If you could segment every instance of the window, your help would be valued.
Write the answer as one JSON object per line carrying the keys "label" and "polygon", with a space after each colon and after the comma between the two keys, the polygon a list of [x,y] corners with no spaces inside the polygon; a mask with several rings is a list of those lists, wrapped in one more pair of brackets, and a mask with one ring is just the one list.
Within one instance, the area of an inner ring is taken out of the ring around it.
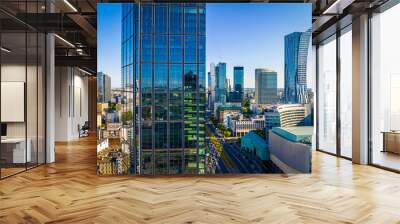
{"label": "window", "polygon": [[143,92],[151,92],[152,84],[152,64],[142,64],[142,85],[141,87]]}
{"label": "window", "polygon": [[171,4],[170,7],[170,24],[169,22],[170,32],[172,34],[180,34],[182,33],[183,15],[183,8],[179,5],[181,4]]}
{"label": "window", "polygon": [[155,166],[154,170],[156,175],[159,175],[168,174],[168,155],[166,151],[158,151],[155,153],[155,157],[154,166]]}
{"label": "window", "polygon": [[150,151],[143,151],[143,168],[143,174],[147,175],[152,174],[153,174],[153,153]]}
{"label": "window", "polygon": [[185,7],[184,25],[185,29],[185,34],[196,34],[197,22],[197,8],[195,7]]}
{"label": "window", "polygon": [[162,93],[156,92],[155,95],[154,103],[155,105],[155,120],[164,121],[168,120],[167,119],[167,110],[168,106],[167,101],[167,93]]}
{"label": "window", "polygon": [[170,91],[177,91],[182,90],[182,65],[180,64],[170,64],[169,78],[170,80],[169,84],[170,86]]}
{"label": "window", "polygon": [[168,86],[167,81],[167,65],[165,64],[155,64],[154,67],[154,91],[167,91]]}
{"label": "window", "polygon": [[206,51],[205,36],[199,36],[199,43],[198,41],[199,47],[199,63],[205,63],[206,54],[205,53]]}
{"label": "window", "polygon": [[184,52],[185,58],[184,57],[185,63],[196,63],[196,36],[185,36],[185,44],[184,48],[185,48]]}
{"label": "window", "polygon": [[141,28],[142,33],[152,33],[152,25],[153,21],[152,10],[152,5],[148,4],[150,5],[143,5],[141,8],[142,18],[141,22],[142,24]]}
{"label": "window", "polygon": [[[182,150],[171,150],[170,153],[170,174],[175,174],[182,173],[182,157],[183,153]],[[180,148],[179,146],[178,148]]]}
{"label": "window", "polygon": [[197,156],[197,151],[194,149],[186,149],[184,153],[185,161],[185,168],[184,172],[187,174],[196,174],[197,172],[197,164],[198,166],[197,160],[198,154]]}
{"label": "window", "polygon": [[343,30],[340,39],[340,123],[340,144],[341,142],[340,150],[341,156],[352,158],[352,38],[351,25],[345,30]]}
{"label": "window", "polygon": [[156,122],[155,125],[155,149],[164,149],[168,148],[167,133],[167,123],[165,122]]}
{"label": "window", "polygon": [[170,98],[169,103],[170,109],[169,114],[170,112],[170,120],[182,120],[182,93],[180,92],[171,92],[170,94]]}
{"label": "window", "polygon": [[155,6],[155,33],[166,33],[167,31],[167,17],[168,9],[167,5],[160,5],[160,4]]}
{"label": "window", "polygon": [[199,32],[201,35],[205,35],[206,31],[205,25],[206,23],[205,9],[204,7],[200,7],[199,10],[199,21],[200,19],[199,26]]}
{"label": "window", "polygon": [[336,74],[336,36],[333,36],[319,46],[318,53],[318,116],[318,149],[336,154],[336,132],[337,134],[336,125]]}
{"label": "window", "polygon": [[[391,132],[400,130],[400,65],[398,55],[400,51],[400,33],[398,29],[398,23],[400,20],[400,3],[379,14],[375,14],[371,20],[372,47],[371,64],[372,69],[370,81],[371,91],[370,103],[371,139],[372,143],[371,154],[372,163],[378,165],[397,170],[400,170],[400,161],[399,149],[399,141],[394,139],[399,135]],[[392,140],[385,141],[384,137]]]}
{"label": "window", "polygon": [[170,52],[169,59],[171,63],[181,63],[182,61],[182,36],[178,35],[180,36],[171,35],[170,38]]}
{"label": "window", "polygon": [[199,64],[199,91],[203,93],[205,92],[205,87],[206,83],[205,78],[205,64]]}
{"label": "window", "polygon": [[155,41],[154,39],[155,44],[154,48],[154,62],[157,63],[163,63],[167,62],[167,36],[165,35],[155,35]]}
{"label": "window", "polygon": [[197,65],[195,64],[185,64],[184,70],[185,74],[185,78],[184,83],[185,87],[185,91],[195,91],[196,89],[197,70]]}
{"label": "window", "polygon": [[151,122],[144,122],[142,125],[142,148],[145,149],[152,149],[152,126]]}
{"label": "window", "polygon": [[152,62],[152,57],[153,53],[152,46],[152,35],[143,35],[142,38],[142,53],[141,51],[142,57],[141,56],[142,62]]}

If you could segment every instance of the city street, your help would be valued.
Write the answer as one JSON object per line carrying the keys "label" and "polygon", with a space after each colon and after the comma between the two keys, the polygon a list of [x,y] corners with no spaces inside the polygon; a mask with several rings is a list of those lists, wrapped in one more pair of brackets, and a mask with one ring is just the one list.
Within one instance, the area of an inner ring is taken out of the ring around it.
{"label": "city street", "polygon": [[[246,154],[242,151],[237,143],[225,141],[218,132],[218,131],[211,122],[206,125],[211,132],[217,139],[221,145],[223,149],[223,151],[217,160],[217,170],[223,173],[227,172],[228,173],[265,173],[266,169],[262,162],[263,161],[259,161],[254,157]],[[216,153],[214,154],[211,152],[212,155],[219,155]]]}

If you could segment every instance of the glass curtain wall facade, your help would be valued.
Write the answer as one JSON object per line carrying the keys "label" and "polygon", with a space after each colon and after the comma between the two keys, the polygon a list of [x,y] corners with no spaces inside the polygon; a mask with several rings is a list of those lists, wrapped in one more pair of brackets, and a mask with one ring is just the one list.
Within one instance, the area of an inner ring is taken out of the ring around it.
{"label": "glass curtain wall facade", "polygon": [[216,102],[219,103],[223,104],[226,103],[227,99],[227,89],[226,70],[226,63],[218,63],[216,67],[215,66],[216,82]]}
{"label": "glass curtain wall facade", "polygon": [[234,67],[234,91],[236,91],[240,93],[241,94],[243,94],[244,84],[244,68],[242,67]]}
{"label": "glass curtain wall facade", "polygon": [[317,117],[317,149],[326,152],[346,158],[351,159],[352,155],[352,63],[352,28],[351,24],[339,31],[334,35],[319,43],[317,50],[317,73],[318,71],[317,84],[318,88],[317,95]]}
{"label": "glass curtain wall facade", "polygon": [[255,69],[255,99],[257,104],[274,104],[278,102],[277,89],[277,72],[267,69]]}
{"label": "glass curtain wall facade", "polygon": [[371,143],[370,147],[370,163],[393,170],[400,171],[400,102],[399,98],[400,94],[400,65],[399,61],[400,43],[400,35],[398,23],[400,20],[400,4],[398,4],[380,13],[373,14],[371,21],[371,63],[370,86],[370,139]]}
{"label": "glass curtain wall facade", "polygon": [[145,174],[149,175],[170,174],[205,174],[205,109],[206,101],[205,62],[205,4],[182,3],[176,4],[147,3],[133,4],[122,4],[122,85],[126,102],[124,106],[124,111],[133,113],[132,119],[124,124],[127,130],[126,143],[130,150],[131,174]]}
{"label": "glass curtain wall facade", "polygon": [[337,81],[336,50],[336,35],[335,35],[323,42],[318,46],[317,53],[318,56],[317,61],[318,66],[317,70],[318,74],[317,82],[318,88],[317,95],[318,101],[317,103],[318,109],[317,121],[318,125],[317,132],[318,140],[317,149],[336,154],[337,146],[337,125],[336,121],[337,117],[336,114]]}
{"label": "glass curtain wall facade", "polygon": [[[0,12],[1,21],[9,20],[9,23],[0,23],[0,79],[1,83],[0,88],[1,95],[0,102],[1,137],[0,152],[0,179],[29,169],[45,163],[45,70],[46,50],[45,52],[46,39],[44,33],[28,25]],[[36,1],[32,2],[22,1],[18,3],[20,16],[22,16],[27,13],[43,13],[46,11],[40,6],[45,5],[45,1]],[[6,6],[11,2],[1,2],[0,6]]]}
{"label": "glass curtain wall facade", "polygon": [[311,30],[307,30],[306,32],[295,32],[285,36],[285,87],[284,94],[286,103],[301,103],[303,104],[308,103],[307,94],[307,59],[310,40],[311,34]]}

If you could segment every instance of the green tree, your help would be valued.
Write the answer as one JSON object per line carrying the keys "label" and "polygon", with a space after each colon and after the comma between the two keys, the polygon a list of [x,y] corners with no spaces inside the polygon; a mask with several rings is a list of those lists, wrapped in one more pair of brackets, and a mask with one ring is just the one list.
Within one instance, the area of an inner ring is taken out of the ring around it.
{"label": "green tree", "polygon": [[243,100],[243,107],[248,108],[250,107],[250,100],[246,98]]}
{"label": "green tree", "polygon": [[130,123],[128,122],[132,121],[133,117],[133,115],[132,111],[125,111],[127,112],[122,112],[121,117],[122,122],[125,124]]}
{"label": "green tree", "polygon": [[116,104],[114,103],[109,102],[108,104],[108,108],[109,112],[112,112],[116,111]]}
{"label": "green tree", "polygon": [[224,136],[225,137],[230,137],[232,134],[230,130],[226,130],[223,132]]}
{"label": "green tree", "polygon": [[253,131],[262,138],[265,139],[266,138],[266,134],[265,130],[262,129],[258,129]]}
{"label": "green tree", "polygon": [[244,116],[248,117],[252,115],[252,113],[250,109],[250,100],[246,98],[246,99],[243,100],[242,112]]}

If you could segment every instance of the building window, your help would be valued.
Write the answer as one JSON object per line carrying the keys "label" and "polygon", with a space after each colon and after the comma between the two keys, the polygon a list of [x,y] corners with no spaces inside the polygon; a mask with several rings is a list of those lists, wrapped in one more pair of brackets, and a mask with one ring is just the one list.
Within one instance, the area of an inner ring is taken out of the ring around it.
{"label": "building window", "polygon": [[182,36],[178,35],[171,35],[170,38],[169,43],[170,41],[170,46],[169,59],[171,63],[181,63],[182,61]]}
{"label": "building window", "polygon": [[171,4],[170,11],[170,16],[169,20],[170,22],[169,24],[170,30],[169,30],[171,34],[182,34],[183,16],[183,9],[180,4]]}

